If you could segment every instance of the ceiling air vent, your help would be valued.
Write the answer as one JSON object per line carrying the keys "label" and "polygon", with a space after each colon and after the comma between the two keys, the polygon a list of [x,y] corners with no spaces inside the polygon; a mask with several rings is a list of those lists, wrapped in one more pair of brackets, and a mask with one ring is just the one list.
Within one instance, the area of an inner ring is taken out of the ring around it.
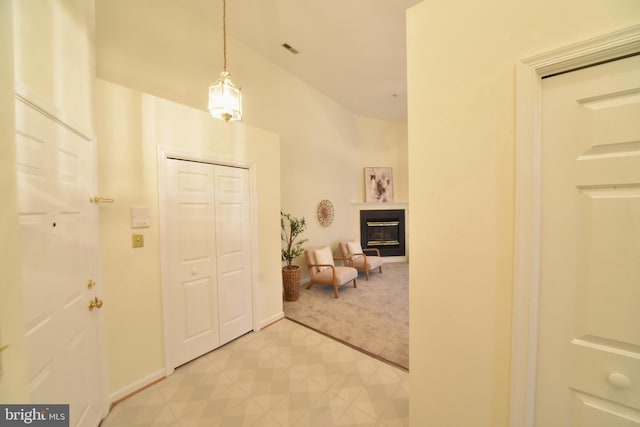
{"label": "ceiling air vent", "polygon": [[290,52],[294,54],[298,54],[299,52],[298,50],[294,48],[290,45],[287,43],[283,43],[282,46]]}

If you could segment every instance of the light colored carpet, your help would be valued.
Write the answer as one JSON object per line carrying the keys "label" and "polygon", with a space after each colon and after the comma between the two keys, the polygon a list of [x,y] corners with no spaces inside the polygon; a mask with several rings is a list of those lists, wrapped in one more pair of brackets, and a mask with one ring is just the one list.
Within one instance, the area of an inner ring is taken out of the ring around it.
{"label": "light colored carpet", "polygon": [[315,285],[310,289],[306,289],[306,284],[301,285],[299,300],[292,302],[284,301],[285,317],[358,348],[372,355],[409,370],[409,330],[408,263],[391,263],[383,265],[383,273],[371,272],[369,281],[365,280],[364,273],[360,272],[356,288],[350,283],[339,288],[339,299],[334,299],[332,286]]}

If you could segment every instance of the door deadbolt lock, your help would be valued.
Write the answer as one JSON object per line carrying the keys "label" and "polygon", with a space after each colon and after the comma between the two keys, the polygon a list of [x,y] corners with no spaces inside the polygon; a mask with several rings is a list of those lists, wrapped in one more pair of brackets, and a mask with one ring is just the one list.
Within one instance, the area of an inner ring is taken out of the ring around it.
{"label": "door deadbolt lock", "polygon": [[95,298],[89,301],[89,311],[93,311],[96,307],[98,309],[102,307],[103,305],[103,301],[98,299],[96,296]]}
{"label": "door deadbolt lock", "polygon": [[87,283],[87,287],[88,289],[92,289],[96,284],[96,282],[91,279],[89,279]]}

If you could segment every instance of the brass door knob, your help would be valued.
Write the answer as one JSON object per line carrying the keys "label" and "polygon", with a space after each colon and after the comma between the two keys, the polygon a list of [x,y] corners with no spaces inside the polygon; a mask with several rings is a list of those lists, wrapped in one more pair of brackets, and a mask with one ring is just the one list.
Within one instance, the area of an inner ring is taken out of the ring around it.
{"label": "brass door knob", "polygon": [[89,301],[89,309],[91,312],[95,308],[99,309],[100,308],[103,306],[103,301],[98,299],[96,296],[94,299]]}

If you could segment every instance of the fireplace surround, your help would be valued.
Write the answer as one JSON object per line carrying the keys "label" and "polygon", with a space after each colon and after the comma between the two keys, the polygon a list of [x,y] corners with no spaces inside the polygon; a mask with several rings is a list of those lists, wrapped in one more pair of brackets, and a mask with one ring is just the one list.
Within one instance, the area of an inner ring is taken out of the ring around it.
{"label": "fireplace surround", "polygon": [[360,219],[361,243],[363,248],[375,248],[379,249],[381,256],[405,256],[405,210],[360,210]]}

